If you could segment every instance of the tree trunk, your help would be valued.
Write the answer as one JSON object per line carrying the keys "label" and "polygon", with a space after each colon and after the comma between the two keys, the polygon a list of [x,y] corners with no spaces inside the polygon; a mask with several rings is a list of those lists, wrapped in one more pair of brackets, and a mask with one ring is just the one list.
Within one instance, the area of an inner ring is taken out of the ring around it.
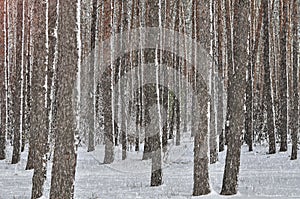
{"label": "tree trunk", "polygon": [[88,143],[88,152],[96,150],[95,149],[95,142],[94,138],[95,128],[94,122],[95,112],[95,83],[95,54],[96,48],[95,50],[96,32],[96,26],[98,17],[97,16],[98,1],[96,0],[92,0],[92,4],[91,35],[90,41],[91,45],[90,58],[88,74],[88,85],[87,83],[88,88],[87,89],[89,94],[87,97],[88,104],[89,108],[88,113],[88,138],[89,136]]}
{"label": "tree trunk", "polygon": [[292,85],[293,83],[293,87],[292,94],[293,92],[292,99],[292,108],[293,115],[291,125],[292,123],[292,149],[291,160],[293,160],[297,159],[297,144],[298,140],[299,124],[299,109],[298,104],[299,102],[298,77],[297,71],[298,67],[298,49],[299,43],[298,38],[299,40],[298,31],[298,18],[299,20],[298,13],[298,2],[297,0],[293,0],[293,2],[292,9],[293,7],[292,15],[292,19],[293,31],[292,29],[293,35],[293,80]]}
{"label": "tree trunk", "polygon": [[248,23],[248,19],[249,1],[237,0],[234,5],[233,30],[233,46],[234,66],[229,64],[228,73],[228,78],[229,83],[228,90],[228,107],[230,127],[228,137],[228,146],[224,174],[223,178],[223,182],[221,194],[224,195],[232,195],[237,193],[238,178],[239,172],[240,161],[241,143],[241,137],[244,125],[244,99],[246,84],[246,66],[248,58],[247,51],[247,42],[248,32],[246,31],[249,28]]}
{"label": "tree trunk", "polygon": [[35,141],[36,135],[32,129],[31,123],[32,111],[31,113],[32,103],[32,64],[31,57],[32,49],[31,51],[32,39],[32,17],[32,3],[28,2],[28,11],[27,9],[28,15],[28,39],[27,37],[28,42],[26,47],[27,49],[27,68],[26,81],[27,87],[26,94],[27,92],[26,99],[26,122],[27,126],[26,129],[29,140],[29,149],[27,159],[26,170],[30,170],[34,168],[33,164],[34,164],[36,148],[35,147]]}
{"label": "tree trunk", "polygon": [[[159,128],[150,129],[149,126],[153,126],[150,124],[155,124],[155,128],[159,126],[158,120],[156,124],[156,122],[151,120],[159,118],[156,111],[151,109],[151,106],[158,103],[157,98],[158,93],[155,85],[150,85],[145,88],[145,121],[146,123],[145,136],[149,135],[148,140],[149,142],[152,161],[151,174],[151,181],[150,186],[159,186],[163,183],[162,178],[162,145],[160,137],[161,137]],[[146,27],[159,27],[160,2],[157,0],[151,1],[147,0],[145,5],[146,7],[146,14],[145,23]],[[145,64],[155,64],[157,60],[156,61],[158,50],[156,49],[145,49],[144,54]],[[154,35],[148,32],[148,35],[145,35],[147,40],[149,38],[157,40],[161,38],[160,35]]]}
{"label": "tree trunk", "polygon": [[224,80],[223,69],[224,68],[223,63],[223,38],[224,40],[223,33],[223,18],[222,5],[223,1],[222,0],[218,0],[217,3],[217,43],[218,41],[217,48],[218,51],[217,56],[218,64],[217,68],[218,72],[217,79],[216,84],[217,82],[217,92],[218,90],[217,97],[218,101],[217,106],[217,134],[219,134],[219,150],[220,152],[224,150],[224,106],[223,99],[224,101],[223,94],[223,88],[224,90],[223,84]]}
{"label": "tree trunk", "polygon": [[[114,134],[113,130],[112,111],[112,91],[111,82],[113,78],[112,77],[113,74],[112,69],[113,65],[112,67],[106,69],[104,74],[101,74],[103,78],[102,81],[102,87],[103,101],[104,123],[104,133],[105,151],[104,162],[105,164],[109,164],[113,162],[114,160]],[[113,11],[112,7],[113,3],[113,0],[108,0],[104,2],[104,16],[103,41],[110,38],[111,36],[112,26],[111,26],[113,19]],[[104,61],[113,64],[109,61],[111,60],[110,52],[107,52],[103,51],[103,53]],[[104,48],[108,49],[112,49],[112,46],[108,45],[110,46],[104,46]]]}
{"label": "tree trunk", "polygon": [[[230,67],[232,67],[233,63],[232,48],[232,40],[231,15],[231,10],[230,1],[228,0],[229,1],[225,1],[226,21],[226,40],[227,62],[227,73]],[[231,114],[230,111],[229,103],[230,99],[228,96],[229,96],[229,92],[228,87],[229,87],[229,83],[228,82],[227,88],[227,110],[226,115],[225,132],[225,143],[227,146],[228,142],[228,137],[230,125],[229,120],[231,116],[229,115]],[[227,76],[228,81],[229,81],[229,73]]]}
{"label": "tree trunk", "polygon": [[286,72],[287,66],[287,62],[286,55],[287,51],[286,47],[287,35],[287,14],[288,0],[283,0],[282,2],[282,6],[280,14],[280,70],[279,91],[279,106],[280,110],[279,119],[279,129],[278,129],[280,137],[280,147],[279,151],[287,151],[287,133],[288,129],[287,120],[287,93],[288,89],[287,84],[287,76]]}
{"label": "tree trunk", "polygon": [[271,84],[271,73],[269,59],[270,56],[269,51],[269,16],[268,17],[269,5],[268,0],[264,0],[262,1],[263,13],[263,36],[264,45],[263,58],[264,72],[263,97],[264,112],[268,113],[267,114],[266,130],[269,136],[269,154],[273,154],[276,152],[275,139],[275,133],[274,124],[273,111],[272,109],[273,105],[272,101]]}
{"label": "tree trunk", "polygon": [[[193,196],[197,196],[209,194],[211,192],[209,183],[208,162],[209,164],[208,149],[208,120],[207,116],[208,112],[208,103],[209,99],[208,94],[208,86],[207,82],[202,82],[205,81],[197,76],[198,71],[194,71],[196,72],[195,76],[196,80],[192,83],[194,91],[197,93],[198,104],[194,105],[200,107],[200,112],[195,114],[195,121],[199,120],[198,127],[194,125],[198,123],[193,123],[194,127],[191,128],[196,129],[194,135],[194,179]],[[192,5],[195,5],[195,18],[196,38],[197,42],[205,42],[207,47],[207,37],[202,38],[204,37],[199,30],[204,27],[202,25],[204,18],[206,21],[209,17],[208,7],[203,5],[205,4],[208,5],[208,1],[201,2],[194,0]],[[195,62],[196,64],[198,60],[196,58]],[[201,50],[200,48],[195,50]],[[197,55],[194,56],[197,58]],[[199,115],[199,118],[196,117]],[[201,15],[205,14],[205,16]]]}
{"label": "tree trunk", "polygon": [[63,198],[74,198],[74,184],[75,178],[76,158],[74,140],[76,125],[75,113],[73,104],[74,100],[73,92],[74,92],[76,81],[78,57],[77,46],[77,20],[76,22],[77,14],[77,4],[70,0],[59,1],[58,10],[59,8],[58,31],[58,53],[57,76],[58,81],[57,100],[57,124],[53,164],[52,171],[52,175],[50,193],[50,199]]}
{"label": "tree trunk", "polygon": [[18,0],[17,6],[17,10],[16,41],[16,47],[15,66],[12,72],[13,76],[12,77],[12,97],[13,103],[12,101],[13,107],[13,124],[12,122],[14,135],[13,142],[13,147],[12,164],[17,164],[20,160],[21,136],[20,121],[21,117],[20,113],[21,109],[21,76],[21,70],[23,66],[22,59],[22,52],[23,54],[22,47],[22,32],[23,22],[22,24],[23,18],[23,0]]}
{"label": "tree trunk", "polygon": [[5,50],[5,25],[4,21],[5,13],[5,1],[3,0],[4,1],[0,1],[0,46],[2,46],[0,49],[0,69],[1,67],[0,74],[0,113],[1,111],[0,120],[0,160],[2,160],[6,158],[5,150],[6,146],[6,77],[5,79],[7,69],[5,63],[5,55],[6,57]]}
{"label": "tree trunk", "polygon": [[[210,146],[210,163],[213,164],[217,162],[218,158],[218,149],[216,125],[216,119],[215,102],[216,104],[215,95],[215,66],[216,66],[215,62],[211,62],[211,72],[210,93],[211,97],[210,106],[210,136],[209,140]],[[215,61],[215,34],[214,16],[212,16],[216,13],[215,10],[215,4],[213,1],[210,6],[211,12],[210,17],[212,22],[210,30],[210,34],[214,36],[206,39],[211,41],[210,49],[211,55]]]}
{"label": "tree trunk", "polygon": [[46,61],[47,56],[46,29],[46,12],[47,6],[45,1],[36,0],[34,3],[33,16],[33,29],[35,34],[33,39],[34,47],[33,61],[32,72],[32,111],[31,124],[33,133],[36,134],[35,147],[35,157],[33,166],[34,168],[34,173],[32,179],[32,194],[31,198],[33,199],[41,197],[43,194],[43,189],[44,183],[46,179],[46,173],[47,159],[46,155],[48,146],[48,143],[47,108],[45,108],[45,96],[47,96],[47,92],[44,86],[45,85],[46,69],[47,68]]}

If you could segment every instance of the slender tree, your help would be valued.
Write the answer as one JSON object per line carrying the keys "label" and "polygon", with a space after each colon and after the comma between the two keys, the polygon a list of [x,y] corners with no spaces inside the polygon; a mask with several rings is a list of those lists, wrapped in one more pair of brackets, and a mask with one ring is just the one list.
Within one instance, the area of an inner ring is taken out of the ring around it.
{"label": "slender tree", "polygon": [[266,112],[267,120],[266,124],[265,125],[266,131],[268,132],[269,138],[269,152],[270,154],[274,154],[276,152],[275,139],[273,111],[272,109],[273,105],[272,101],[271,84],[271,74],[269,56],[270,58],[269,49],[270,46],[269,41],[269,4],[268,0],[264,0],[262,1],[263,13],[263,38],[264,44],[263,59],[264,71],[263,98],[264,112]]}
{"label": "slender tree", "polygon": [[[211,62],[211,72],[210,93],[211,97],[210,104],[210,136],[209,140],[210,148],[210,163],[212,164],[217,162],[218,158],[218,153],[217,149],[218,145],[217,141],[216,120],[215,122],[216,117],[215,104],[216,100],[215,99],[215,62]],[[214,21],[215,7],[215,3],[212,1],[209,6],[208,9],[212,14],[206,14],[200,15],[204,17],[210,15],[211,24],[210,25],[209,32],[207,33],[203,35],[207,34],[208,38],[206,38],[206,41],[211,41],[209,47],[211,56],[215,59],[215,28]],[[201,21],[206,21],[208,21],[209,20],[204,20],[202,17]],[[206,28],[201,28],[205,32]],[[204,22],[203,25],[205,27],[206,23]]]}
{"label": "slender tree", "polygon": [[90,44],[91,49],[90,54],[90,58],[88,74],[88,78],[87,80],[89,81],[87,85],[88,87],[87,89],[89,93],[88,100],[89,108],[90,106],[88,113],[88,127],[89,131],[88,136],[89,136],[88,143],[88,151],[94,151],[95,149],[94,137],[95,129],[95,123],[94,119],[95,115],[95,108],[94,104],[95,100],[94,94],[95,92],[94,84],[95,86],[95,57],[96,31],[96,27],[98,16],[97,14],[98,2],[97,0],[93,0],[92,3],[92,8],[91,37],[90,41],[91,45]]}
{"label": "slender tree", "polygon": [[5,1],[3,0],[4,1],[0,1],[0,50],[0,69],[1,67],[0,74],[0,113],[1,111],[0,120],[0,160],[2,160],[6,158],[5,150],[6,146],[6,91],[5,74],[7,69],[5,67],[5,33],[5,25],[4,21],[5,13]]}
{"label": "slender tree", "polygon": [[299,101],[298,74],[298,50],[299,46],[298,25],[298,18],[299,20],[298,13],[298,2],[297,0],[293,0],[292,9],[292,23],[293,27],[292,31],[293,43],[293,78],[292,82],[293,86],[292,93],[293,93],[292,98],[292,109],[293,115],[291,125],[292,123],[292,149],[291,160],[293,160],[297,159],[297,145],[298,139],[299,125],[298,120],[299,122]]}
{"label": "slender tree", "polygon": [[73,95],[76,81],[78,57],[77,46],[77,9],[77,4],[70,0],[59,1],[58,12],[59,12],[58,25],[58,52],[57,75],[58,84],[57,97],[57,128],[55,132],[55,143],[51,182],[50,195],[50,199],[63,198],[74,198],[74,185],[75,177],[76,159],[74,139],[76,124],[74,105],[75,104]]}
{"label": "slender tree", "polygon": [[287,133],[288,129],[287,116],[287,92],[288,88],[287,85],[287,72],[286,74],[287,66],[287,56],[286,58],[287,51],[286,47],[287,43],[287,12],[289,0],[282,0],[282,6],[280,9],[280,63],[280,70],[279,91],[279,105],[280,109],[279,120],[279,129],[278,129],[280,137],[280,147],[279,151],[287,151]]}
{"label": "slender tree", "polygon": [[23,0],[18,0],[17,3],[17,14],[16,43],[16,47],[15,64],[12,73],[13,74],[12,79],[13,84],[12,89],[13,102],[12,103],[14,108],[13,109],[13,127],[14,131],[13,145],[13,149],[12,164],[16,164],[20,161],[21,137],[20,121],[21,117],[20,118],[21,104],[21,71],[23,66],[22,65],[22,49],[23,47],[22,42],[23,12]]}
{"label": "slender tree", "polygon": [[[145,136],[147,136],[150,147],[150,151],[152,160],[151,175],[151,186],[159,186],[163,183],[162,178],[162,145],[160,137],[160,129],[158,128],[150,129],[149,127],[150,123],[159,126],[159,122],[150,121],[153,119],[158,119],[151,114],[157,114],[151,108],[151,106],[157,103],[157,95],[159,95],[157,91],[156,86],[152,85],[148,85],[150,86],[145,87],[145,101],[146,99],[145,106],[145,122],[147,125],[145,131]],[[145,5],[146,11],[145,23],[146,27],[159,27],[160,2],[159,0],[151,1],[147,0]],[[146,49],[144,52],[144,60],[146,64],[152,64],[156,63],[157,54],[157,49]],[[148,33],[148,35],[144,35],[148,38],[156,39],[160,39],[160,35],[155,35],[152,33]]]}
{"label": "slender tree", "polygon": [[217,21],[217,52],[218,50],[217,57],[217,61],[218,65],[217,68],[218,72],[217,79],[217,92],[218,90],[217,97],[218,101],[217,106],[217,113],[218,111],[217,118],[217,133],[219,136],[219,151],[223,151],[224,149],[224,112],[223,91],[223,82],[224,78],[223,71],[224,66],[223,65],[223,38],[224,40],[223,33],[224,28],[223,25],[223,12],[222,10],[223,2],[222,0],[218,0],[217,3],[217,17],[216,15]]}
{"label": "slender tree", "polygon": [[33,166],[35,158],[36,151],[35,147],[36,135],[32,129],[31,123],[32,111],[31,113],[32,97],[32,63],[33,65],[31,57],[32,52],[31,47],[33,43],[32,30],[32,17],[33,19],[32,12],[32,5],[31,1],[28,1],[28,10],[27,8],[28,16],[28,27],[27,44],[26,49],[27,47],[27,54],[26,77],[26,114],[25,112],[26,118],[26,129],[25,129],[29,142],[29,147],[27,159],[26,170],[31,170],[35,166]]}
{"label": "slender tree", "polygon": [[[103,51],[103,58],[105,62],[110,62],[111,66],[110,68],[107,68],[102,76],[103,77],[102,82],[101,89],[102,87],[103,101],[104,124],[104,135],[105,149],[104,164],[111,164],[114,160],[114,136],[112,116],[112,89],[111,84],[113,72],[112,71],[113,67],[113,63],[111,63],[111,57],[110,52]],[[112,29],[113,15],[113,10],[112,8],[114,4],[114,0],[109,0],[104,2],[104,12],[103,21],[104,25],[103,30],[103,39],[104,41],[110,38]],[[107,49],[112,49],[112,46],[102,46]]]}

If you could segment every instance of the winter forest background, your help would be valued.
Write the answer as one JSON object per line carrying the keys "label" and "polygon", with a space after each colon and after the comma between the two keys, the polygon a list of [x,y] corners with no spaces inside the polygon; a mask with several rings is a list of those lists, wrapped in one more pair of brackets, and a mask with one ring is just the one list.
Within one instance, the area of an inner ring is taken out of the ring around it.
{"label": "winter forest background", "polygon": [[90,0],[0,0],[0,198],[49,198],[53,199],[84,198],[190,198],[200,196],[207,198],[222,198],[224,194],[237,198],[300,198],[300,163],[296,156],[299,151],[299,12],[299,0]]}

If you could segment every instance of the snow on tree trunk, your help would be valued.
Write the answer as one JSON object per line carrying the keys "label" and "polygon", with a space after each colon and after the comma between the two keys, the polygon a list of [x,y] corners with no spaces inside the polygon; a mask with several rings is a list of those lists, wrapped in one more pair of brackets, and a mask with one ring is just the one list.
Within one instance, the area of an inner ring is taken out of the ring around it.
{"label": "snow on tree trunk", "polygon": [[58,10],[59,14],[58,23],[58,53],[57,76],[58,83],[57,98],[57,128],[55,132],[55,143],[51,182],[50,195],[50,199],[63,198],[74,198],[75,169],[76,167],[76,158],[74,142],[75,142],[74,136],[76,128],[75,106],[74,93],[76,81],[78,59],[77,42],[77,13],[77,4],[70,0],[59,1]]}

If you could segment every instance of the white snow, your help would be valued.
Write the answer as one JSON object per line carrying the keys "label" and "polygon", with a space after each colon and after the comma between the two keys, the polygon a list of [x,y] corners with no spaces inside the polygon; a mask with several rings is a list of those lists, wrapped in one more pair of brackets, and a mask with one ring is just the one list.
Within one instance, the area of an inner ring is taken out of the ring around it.
{"label": "white snow", "polygon": [[[198,197],[192,197],[193,179],[193,141],[188,134],[184,134],[182,145],[177,147],[173,145],[169,146],[168,160],[164,162],[163,173],[164,186],[156,187],[150,187],[150,178],[151,164],[150,160],[146,161],[142,161],[142,152],[137,153],[133,151],[128,152],[128,159],[124,161],[121,160],[121,149],[116,148],[116,159],[114,163],[110,165],[106,165],[102,164],[104,155],[104,146],[97,146],[95,151],[88,153],[85,146],[79,147],[77,164],[75,188],[75,198],[83,199],[88,198],[92,199],[101,198],[106,198],[108,199],[117,198],[180,198],[286,198],[290,197],[295,198],[300,198],[300,160],[291,161],[289,156],[291,145],[288,152],[277,153],[273,155],[267,155],[267,146],[258,146],[254,147],[254,152],[248,152],[246,146],[242,146],[241,167],[239,178],[239,193],[234,196],[223,196],[219,195],[221,189],[225,158],[225,152],[219,153],[219,160],[216,164],[210,165],[210,178],[212,191],[209,195]],[[21,198],[30,198],[31,190],[31,180],[33,172],[24,170],[26,164],[27,152],[24,152],[21,157],[21,162],[16,165],[10,165],[10,158],[6,160],[0,161],[0,199]],[[50,186],[51,162],[48,166],[47,180],[45,186],[44,198],[48,198]],[[8,147],[8,157],[11,157],[11,147]]]}

